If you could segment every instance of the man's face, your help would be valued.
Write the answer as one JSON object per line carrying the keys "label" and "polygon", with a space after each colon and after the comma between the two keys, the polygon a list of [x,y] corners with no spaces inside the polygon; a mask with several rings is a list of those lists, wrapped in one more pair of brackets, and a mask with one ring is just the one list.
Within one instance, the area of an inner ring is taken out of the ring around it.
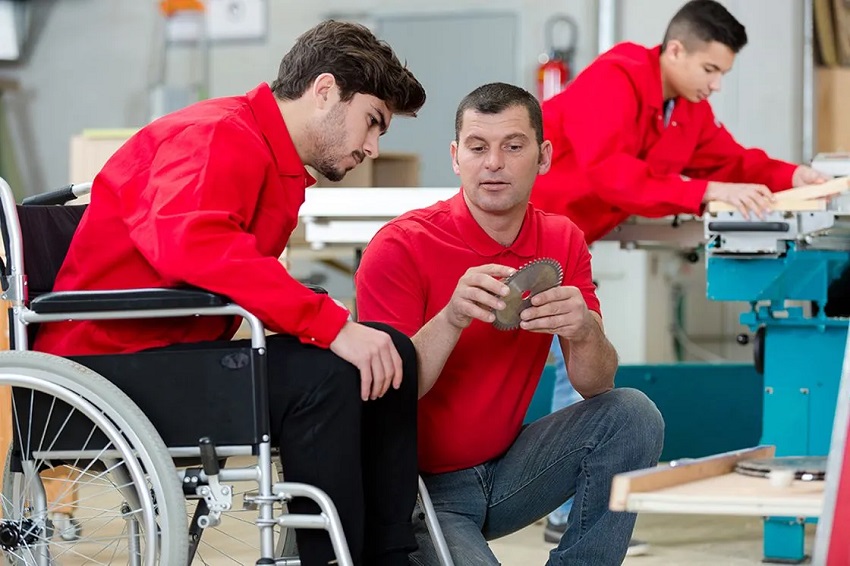
{"label": "man's face", "polygon": [[318,118],[314,127],[314,167],[323,175],[332,181],[340,181],[346,173],[361,163],[366,157],[375,158],[379,152],[379,138],[389,127],[392,115],[383,101],[373,96],[357,93],[349,101],[343,102],[338,99],[328,105],[328,109]]}
{"label": "man's face", "polygon": [[541,145],[537,144],[535,131],[531,125],[527,109],[520,105],[507,108],[498,114],[484,114],[471,109],[465,110],[458,141],[452,142],[451,151],[454,172],[460,177],[468,205],[485,213],[501,215],[526,208],[530,193],[537,175],[548,171],[552,151],[550,142],[546,141]]}
{"label": "man's face", "polygon": [[731,70],[735,59],[735,54],[728,46],[716,41],[708,42],[694,41],[689,51],[679,40],[673,40],[668,43],[665,54],[670,57],[668,81],[678,95],[692,102],[698,102],[706,99],[713,93],[720,90],[723,76]]}

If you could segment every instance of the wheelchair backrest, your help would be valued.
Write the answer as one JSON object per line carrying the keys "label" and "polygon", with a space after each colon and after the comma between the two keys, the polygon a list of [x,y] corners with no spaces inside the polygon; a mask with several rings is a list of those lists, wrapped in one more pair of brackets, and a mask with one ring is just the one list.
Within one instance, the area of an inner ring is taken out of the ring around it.
{"label": "wheelchair backrest", "polygon": [[[59,270],[65,258],[75,232],[86,209],[86,205],[59,206],[55,205],[16,205],[17,213],[21,227],[21,236],[23,247],[24,268],[27,278],[28,298],[31,300],[52,290]],[[4,215],[0,215],[7,261],[10,256],[8,229]],[[6,280],[10,273],[8,260],[3,267],[3,289],[7,287]]]}

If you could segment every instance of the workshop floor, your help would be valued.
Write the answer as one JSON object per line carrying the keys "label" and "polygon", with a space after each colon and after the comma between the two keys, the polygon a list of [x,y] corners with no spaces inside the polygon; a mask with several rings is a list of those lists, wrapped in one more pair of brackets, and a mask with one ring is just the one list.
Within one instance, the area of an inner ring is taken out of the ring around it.
{"label": "workshop floor", "polygon": [[[665,566],[676,565],[699,566],[745,566],[762,564],[762,522],[759,518],[677,515],[639,515],[634,536],[651,544],[649,555],[630,557],[624,561],[624,566]],[[541,522],[505,538],[493,542],[492,547],[504,566],[544,566],[551,545],[544,544],[542,537],[543,526]],[[807,525],[806,552],[810,554],[814,543],[814,525]]]}

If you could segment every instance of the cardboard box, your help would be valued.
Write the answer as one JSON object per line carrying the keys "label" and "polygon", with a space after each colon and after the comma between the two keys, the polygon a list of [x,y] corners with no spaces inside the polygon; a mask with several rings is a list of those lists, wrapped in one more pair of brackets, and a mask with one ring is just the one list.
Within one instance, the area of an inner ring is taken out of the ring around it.
{"label": "cardboard box", "polygon": [[81,134],[72,137],[70,142],[69,179],[71,183],[91,182],[106,162],[137,130],[133,129],[117,129],[115,130],[86,130]]}
{"label": "cardboard box", "polygon": [[[137,130],[133,129],[112,129],[108,130],[86,130],[82,134],[71,137],[70,147],[69,170],[69,182],[74,184],[91,182],[108,160]],[[73,201],[77,204],[83,204],[89,202],[91,196],[87,195]]]}
{"label": "cardboard box", "polygon": [[364,160],[359,166],[348,172],[343,180],[338,182],[332,182],[316,172],[310,171],[317,180],[316,187],[414,187],[419,186],[419,158],[417,154],[403,153],[381,153],[377,158]]}
{"label": "cardboard box", "polygon": [[829,68],[819,67],[816,74],[816,93],[817,147],[817,153],[826,152],[850,151],[850,94],[850,67],[839,67]]}

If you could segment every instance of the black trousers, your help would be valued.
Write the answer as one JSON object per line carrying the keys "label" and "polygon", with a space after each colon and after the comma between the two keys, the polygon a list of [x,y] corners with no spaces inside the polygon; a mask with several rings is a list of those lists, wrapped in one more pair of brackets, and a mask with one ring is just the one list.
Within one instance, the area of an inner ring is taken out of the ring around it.
{"label": "black trousers", "polygon": [[[385,325],[368,324],[390,334],[403,362],[403,381],[399,390],[390,388],[382,398],[364,403],[360,397],[360,375],[357,369],[328,350],[306,345],[290,336],[273,336],[268,339],[270,409],[272,441],[279,443],[285,480],[312,484],[324,490],[336,505],[355,564],[370,566],[408,564],[407,553],[416,548],[411,521],[418,485],[416,432],[417,378],[416,352],[406,336]],[[297,537],[302,564],[306,566],[327,564],[334,559],[329,537],[325,531],[299,530]],[[310,500],[296,499],[289,506],[294,513],[318,512],[318,506]]]}
{"label": "black trousers", "polygon": [[[284,480],[314,485],[327,493],[337,507],[354,563],[359,566],[408,566],[408,552],[417,549],[411,521],[418,488],[416,429],[417,423],[417,354],[409,338],[385,324],[365,323],[390,334],[403,362],[403,378],[400,390],[390,388],[382,398],[364,403],[360,397],[360,375],[357,369],[328,350],[303,344],[293,336],[275,335],[267,337],[270,417],[272,442],[279,444]],[[300,528],[296,533],[301,563],[305,566],[325,566],[335,558],[327,531]],[[319,513],[319,507],[311,500],[296,497],[288,506],[293,513]],[[207,343],[177,346],[170,348],[209,347]],[[234,346],[234,342],[218,343],[223,345]]]}

